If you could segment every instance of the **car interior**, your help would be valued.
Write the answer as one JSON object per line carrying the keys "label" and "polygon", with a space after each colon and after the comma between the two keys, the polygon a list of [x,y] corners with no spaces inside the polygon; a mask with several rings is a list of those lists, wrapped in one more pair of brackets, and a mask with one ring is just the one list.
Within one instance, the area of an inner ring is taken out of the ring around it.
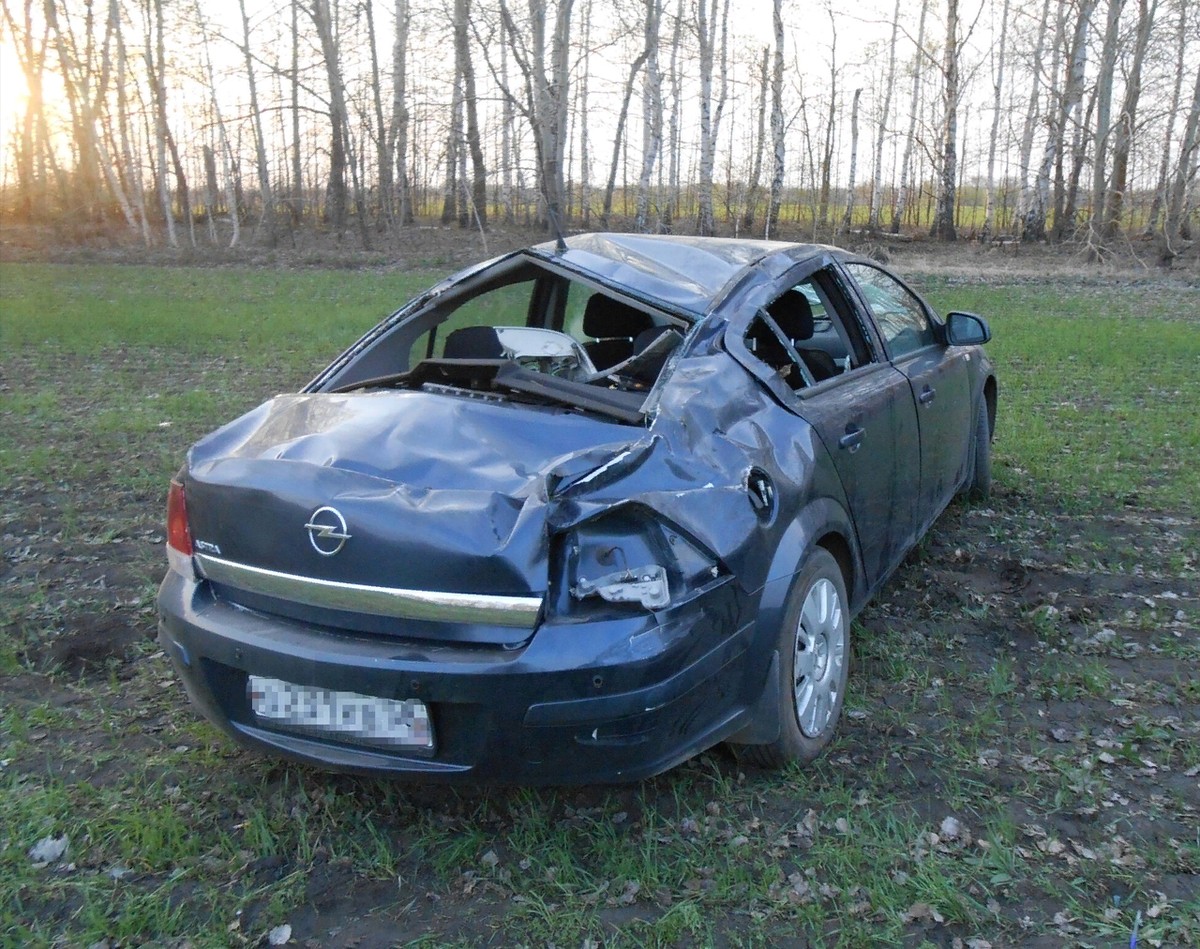
{"label": "car interior", "polygon": [[[750,324],[744,337],[746,348],[775,371],[795,390],[808,385],[818,385],[869,361],[869,353],[852,321],[843,317],[834,302],[839,293],[831,277],[818,274],[788,289],[771,301]],[[788,346],[801,361],[796,361]]]}

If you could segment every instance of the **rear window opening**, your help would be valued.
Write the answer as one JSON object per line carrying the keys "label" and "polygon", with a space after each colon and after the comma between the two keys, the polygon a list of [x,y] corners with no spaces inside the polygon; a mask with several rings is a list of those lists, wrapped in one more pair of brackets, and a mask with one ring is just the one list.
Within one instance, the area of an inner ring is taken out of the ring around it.
{"label": "rear window opening", "polygon": [[571,406],[632,422],[641,420],[640,407],[673,353],[682,342],[686,324],[678,318],[549,271],[526,259],[507,262],[449,289],[366,347],[324,386],[325,391],[341,392],[377,388],[429,388],[436,391]]}

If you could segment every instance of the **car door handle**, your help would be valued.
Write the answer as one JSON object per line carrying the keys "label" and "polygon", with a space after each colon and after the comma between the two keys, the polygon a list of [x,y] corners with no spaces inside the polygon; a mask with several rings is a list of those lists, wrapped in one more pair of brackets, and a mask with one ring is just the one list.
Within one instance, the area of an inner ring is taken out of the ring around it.
{"label": "car door handle", "polygon": [[865,429],[855,426],[848,426],[846,433],[839,440],[839,447],[853,453],[859,449],[865,436]]}
{"label": "car door handle", "polygon": [[919,396],[918,401],[923,405],[927,405],[935,399],[936,395],[936,389],[926,386]]}

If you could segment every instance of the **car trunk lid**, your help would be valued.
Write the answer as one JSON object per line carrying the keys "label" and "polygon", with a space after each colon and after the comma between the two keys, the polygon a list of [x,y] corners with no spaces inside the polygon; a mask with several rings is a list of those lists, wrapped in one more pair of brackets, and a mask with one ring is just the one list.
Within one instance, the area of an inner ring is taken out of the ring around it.
{"label": "car trunk lid", "polygon": [[[187,493],[189,519],[200,568],[217,580],[223,596],[246,605],[374,632],[502,642],[523,638],[510,627],[533,626],[528,603],[539,601],[547,585],[546,474],[574,455],[612,443],[614,451],[629,443],[631,428],[565,410],[423,392],[390,391],[381,393],[288,395],[274,399],[197,443],[188,458]],[[371,594],[352,595],[359,588],[439,594],[493,599],[493,606],[511,601],[514,616],[507,629],[501,612],[407,609],[383,618]],[[311,609],[331,591],[345,594],[333,610]],[[255,571],[231,580],[222,563]],[[273,596],[260,584],[274,577]],[[286,578],[317,581],[303,588]],[[316,599],[304,596],[304,588],[319,591]]]}

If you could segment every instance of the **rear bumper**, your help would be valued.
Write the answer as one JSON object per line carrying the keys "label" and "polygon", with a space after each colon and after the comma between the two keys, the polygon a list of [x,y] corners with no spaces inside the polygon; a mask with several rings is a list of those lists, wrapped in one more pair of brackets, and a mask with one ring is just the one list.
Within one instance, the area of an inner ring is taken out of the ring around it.
{"label": "rear bumper", "polygon": [[[662,772],[739,730],[761,691],[773,644],[756,644],[751,610],[733,581],[717,580],[685,602],[658,613],[572,624],[543,623],[523,646],[509,648],[405,639],[405,620],[396,620],[394,636],[350,633],[231,605],[215,597],[211,584],[170,571],[159,592],[159,637],[198,708],[224,731],[248,746],[327,768],[427,780],[478,783],[557,784],[628,781]],[[437,748],[432,756],[326,740],[267,727],[251,710],[245,684],[250,673],[301,684],[397,699],[419,699],[429,706]]]}

